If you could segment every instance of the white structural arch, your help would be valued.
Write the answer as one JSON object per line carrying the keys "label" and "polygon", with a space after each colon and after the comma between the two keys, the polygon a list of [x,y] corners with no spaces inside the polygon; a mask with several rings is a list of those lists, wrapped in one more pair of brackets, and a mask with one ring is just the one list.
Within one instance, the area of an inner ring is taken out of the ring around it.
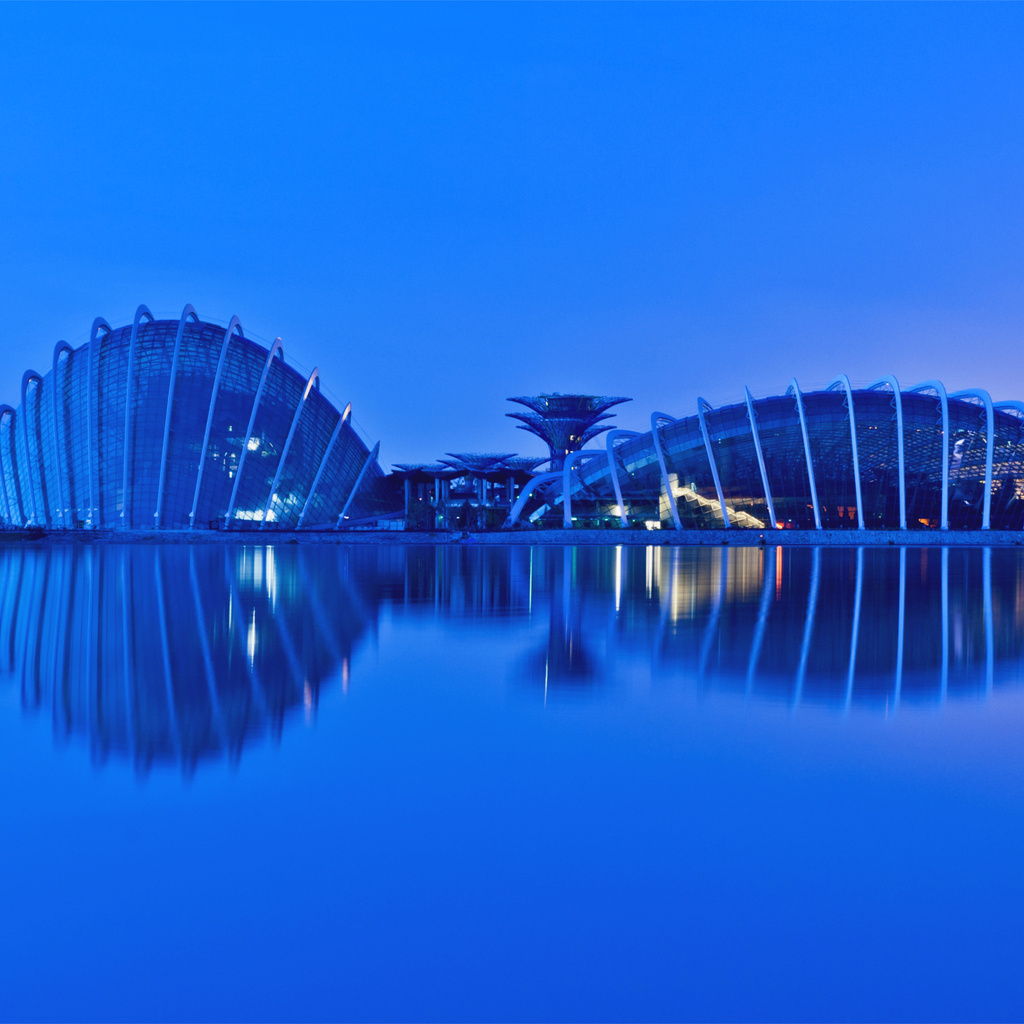
{"label": "white structural arch", "polygon": [[350,401],[346,406],[335,427],[321,460],[297,523],[297,528],[302,526],[329,460],[331,453],[345,423],[351,414],[352,405]]}
{"label": "white structural arch", "polygon": [[523,487],[508,517],[507,523],[510,527],[516,524],[530,496],[540,486],[562,478],[562,471],[554,471],[536,475]]}
{"label": "white structural arch", "polygon": [[186,304],[180,318],[173,351],[165,413],[165,417],[158,479],[157,500],[154,516],[155,527],[160,528],[163,508],[163,503],[166,481],[166,473],[176,380],[184,331],[188,321],[199,322],[198,314],[191,304]]}
{"label": "white structural arch", "polygon": [[51,378],[52,384],[52,410],[55,452],[54,462],[58,495],[58,506],[60,510],[61,525],[68,527],[69,510],[64,491],[64,474],[61,466],[67,451],[66,436],[62,442],[61,429],[63,418],[60,414],[58,396],[63,390],[59,383],[60,356],[65,353],[70,357],[73,353],[72,347],[65,341],[59,341],[55,346],[53,354]]}
{"label": "white structural arch", "polygon": [[705,409],[714,411],[713,407],[704,399],[698,396],[697,403],[697,411],[700,428],[709,462],[725,529],[731,527],[730,521],[711,440],[705,417]]}
{"label": "white structural arch", "polygon": [[260,529],[264,528],[283,473],[284,467],[308,396],[314,385],[319,389],[320,374],[318,368],[314,368],[308,380],[295,412],[277,468],[268,499],[261,518]]}
{"label": "white structural arch", "polygon": [[616,440],[638,436],[638,432],[624,429],[618,429],[608,432],[606,439],[606,447],[609,470],[619,513],[619,517],[623,528],[627,528],[629,524],[625,509],[618,473],[618,467],[614,453],[614,445]]}
{"label": "white structural arch", "polygon": [[906,482],[903,415],[902,398],[898,382],[894,376],[888,375],[875,381],[868,385],[868,390],[879,390],[886,386],[892,389],[894,397],[897,426],[897,454],[899,481],[900,530],[907,530],[906,505]]}
{"label": "white structural arch", "polygon": [[994,408],[992,400],[988,392],[982,389],[965,389],[952,393],[949,397],[953,398],[974,399],[979,400],[984,407],[986,418],[986,448],[985,477],[983,503],[982,530],[990,529],[991,498],[993,471],[994,439]]}
{"label": "white structural arch", "polygon": [[562,471],[563,488],[562,493],[563,515],[563,529],[572,529],[571,502],[571,468],[577,462],[603,455],[606,456],[606,452],[601,450],[578,450],[568,454],[565,459]]}
{"label": "white structural arch", "polygon": [[130,336],[127,371],[123,449],[122,496],[120,517],[124,525],[130,525],[131,520],[128,508],[130,491],[128,485],[129,469],[133,443],[133,430],[132,403],[135,368],[135,359],[138,331],[143,318],[152,323],[154,318],[147,306],[140,305],[135,314]]}
{"label": "white structural arch", "polygon": [[255,396],[237,468],[235,474],[234,483],[228,507],[225,516],[225,525],[229,526],[234,513],[238,490],[240,485],[249,445],[263,393],[276,355],[284,361],[284,354],[280,336],[274,342],[268,353]]}
{"label": "white structural arch", "polygon": [[241,324],[237,316],[233,316],[225,332],[214,381],[211,396],[197,476],[193,503],[189,516],[190,528],[194,527],[201,491],[201,487],[214,414],[223,371],[228,352],[230,341],[236,330],[239,337],[244,337]]}
{"label": "white structural arch", "polygon": [[[0,404],[0,431],[5,418],[9,419],[8,433],[12,474],[12,482],[18,507],[19,526],[24,524],[24,514],[20,497],[20,488],[18,483],[15,457],[14,434],[16,429],[17,415],[16,411],[12,406],[5,404]],[[2,459],[2,453],[0,453],[0,476],[3,480],[4,497],[8,515],[8,521],[14,526],[14,516],[11,504],[7,478]]]}
{"label": "white structural arch", "polygon": [[928,380],[908,389],[908,393],[924,393],[932,390],[939,399],[942,430],[942,466],[941,470],[942,484],[941,513],[940,518],[940,529],[948,530],[949,484],[949,420],[948,397],[944,385],[939,380]]}
{"label": "white structural arch", "polygon": [[113,330],[110,325],[103,317],[97,317],[93,322],[90,332],[89,347],[89,386],[88,445],[90,501],[89,522],[90,528],[96,528],[98,517],[97,489],[98,459],[98,391],[96,379],[99,361],[102,351],[102,341],[99,336],[103,331],[103,339],[109,338]]}
{"label": "white structural arch", "polygon": [[[46,525],[46,514],[44,508],[42,518],[36,503],[35,491],[32,482],[32,471],[34,462],[40,482],[40,496],[42,496],[43,467],[41,453],[37,443],[37,457],[33,459],[29,436],[28,391],[29,385],[35,381],[37,389],[42,387],[43,379],[37,372],[30,369],[23,374],[21,388],[22,431],[25,448],[26,462],[25,473],[27,488],[30,494],[32,513],[31,521],[37,525]],[[38,420],[38,397],[37,399],[37,422]]]}
{"label": "white structural arch", "polygon": [[857,514],[858,529],[865,529],[863,510],[858,447],[856,435],[854,404],[851,384],[847,375],[843,374],[833,379],[826,387],[825,391],[832,391],[840,387],[845,391],[850,429]]}
{"label": "white structural arch", "polygon": [[815,476],[809,441],[809,435],[803,403],[803,397],[796,379],[792,378],[790,384],[787,388],[786,395],[793,394],[800,425],[811,497],[815,528],[819,530],[822,528],[819,502],[817,493]]}
{"label": "white structural arch", "polygon": [[675,495],[669,479],[665,457],[659,434],[659,425],[663,422],[672,423],[677,422],[675,418],[664,413],[658,412],[652,412],[651,420],[652,437],[659,465],[663,485],[666,491],[670,510],[676,531],[682,529]]}
{"label": "white structural arch", "polygon": [[340,528],[344,519],[345,519],[353,501],[366,474],[372,464],[378,456],[379,452],[380,442],[378,441],[368,455],[351,489],[347,499],[340,513],[336,522],[336,529]]}
{"label": "white structural arch", "polygon": [[775,529],[779,528],[767,473],[762,451],[756,419],[756,414],[750,389],[744,386],[745,397],[754,445],[767,505],[771,528]]}

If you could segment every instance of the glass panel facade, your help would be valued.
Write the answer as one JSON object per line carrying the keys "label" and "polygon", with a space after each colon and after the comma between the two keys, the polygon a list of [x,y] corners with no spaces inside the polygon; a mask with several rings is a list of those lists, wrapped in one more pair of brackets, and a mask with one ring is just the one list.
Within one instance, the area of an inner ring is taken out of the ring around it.
{"label": "glass panel facade", "polygon": [[[158,497],[179,320],[140,321],[131,355],[131,325],[100,333],[95,342],[58,355],[54,371],[27,382],[24,410],[6,409],[0,419],[0,518],[14,526],[186,528],[199,485],[195,527],[222,526],[230,501],[259,384],[269,354],[265,348],[243,337],[236,327],[229,342],[217,395],[212,394],[225,338],[225,327],[188,320],[182,333],[170,407],[162,504]],[[236,499],[237,526],[260,523],[279,467],[282,472],[266,526],[295,527],[341,415],[314,386],[304,404],[284,466],[279,463],[307,382],[278,355],[270,367],[254,421]],[[343,426],[329,455],[314,502],[319,518],[308,515],[304,526],[337,519],[370,452],[348,423]],[[375,461],[364,478],[367,491],[363,506],[378,514],[395,510],[396,504]],[[212,402],[213,414],[204,463],[202,446]]]}

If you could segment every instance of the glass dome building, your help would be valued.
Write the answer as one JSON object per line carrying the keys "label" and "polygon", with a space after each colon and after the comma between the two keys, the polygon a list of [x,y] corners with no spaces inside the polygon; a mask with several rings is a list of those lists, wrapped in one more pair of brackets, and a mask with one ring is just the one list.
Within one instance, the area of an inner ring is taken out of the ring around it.
{"label": "glass dome building", "polygon": [[695,414],[680,418],[654,412],[649,432],[611,430],[603,447],[570,454],[561,473],[540,474],[523,492],[509,519],[513,525],[522,516],[538,522],[559,518],[562,526],[597,525],[608,521],[673,529],[716,528],[1021,530],[1024,526],[1024,402],[994,402],[984,389],[948,393],[940,381],[928,381],[904,390],[892,376],[855,389],[846,376],[839,376],[823,389],[803,393],[794,379],[784,394],[755,400],[747,389],[744,402],[716,408],[699,398]]}
{"label": "glass dome building", "polygon": [[88,342],[75,350],[63,341],[55,346],[51,370],[44,375],[29,370],[23,375],[19,407],[0,405],[0,515],[10,526],[67,529],[289,528],[333,526],[381,511],[383,474],[377,462],[378,445],[371,452],[352,427],[349,406],[341,413],[321,393],[317,369],[307,379],[286,363],[279,338],[269,350],[245,337],[237,316],[225,327],[202,321],[189,305],[178,320],[158,320],[142,305],[130,325],[114,328],[100,317],[94,321]]}

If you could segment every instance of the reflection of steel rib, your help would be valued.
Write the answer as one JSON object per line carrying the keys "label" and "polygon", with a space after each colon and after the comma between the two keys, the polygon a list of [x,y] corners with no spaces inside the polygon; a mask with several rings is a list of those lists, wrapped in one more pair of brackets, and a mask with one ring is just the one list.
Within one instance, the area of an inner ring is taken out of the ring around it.
{"label": "reflection of steel rib", "polygon": [[762,575],[763,581],[762,592],[754,638],[751,650],[746,681],[746,691],[747,697],[751,694],[769,612],[771,607],[772,589],[775,578],[775,570],[777,550],[774,546],[766,550],[768,565],[762,564]]}
{"label": "reflection of steel rib", "polygon": [[845,701],[845,709],[849,709],[852,702],[859,630],[863,581],[864,547],[859,547],[857,551],[855,597],[848,671]]}
{"label": "reflection of steel rib", "polygon": [[155,587],[160,625],[162,658],[166,700],[169,719],[169,731],[175,755],[175,759],[180,765],[183,760],[171,666],[166,605],[162,567],[162,551],[157,551],[155,561]]}
{"label": "reflection of steel rib", "polygon": [[228,741],[216,683],[215,674],[196,572],[194,550],[189,550],[190,577],[197,621],[197,629],[203,661],[213,723],[222,747],[228,749]]}
{"label": "reflection of steel rib", "polygon": [[793,702],[794,710],[799,704],[802,697],[806,675],[806,671],[814,628],[820,579],[821,553],[821,547],[814,547],[813,552],[811,581],[802,642],[800,661],[798,667]]}

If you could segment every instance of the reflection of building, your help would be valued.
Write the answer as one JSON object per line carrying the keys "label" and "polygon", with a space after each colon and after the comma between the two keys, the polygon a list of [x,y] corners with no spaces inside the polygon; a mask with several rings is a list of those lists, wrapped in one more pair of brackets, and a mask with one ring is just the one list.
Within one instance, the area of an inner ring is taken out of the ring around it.
{"label": "reflection of building", "polygon": [[114,329],[100,318],[94,322],[89,342],[75,350],[62,341],[55,347],[52,370],[43,376],[28,370],[23,378],[20,408],[0,405],[0,519],[14,525],[59,528],[299,527],[332,526],[395,509],[396,503],[387,496],[376,459],[352,427],[349,406],[341,413],[321,394],[318,370],[306,378],[286,364],[279,339],[269,350],[244,337],[237,317],[226,328],[201,321],[190,305],[178,320],[157,320],[141,305],[132,324]]}
{"label": "reflection of building", "polygon": [[24,706],[48,712],[59,734],[87,735],[98,760],[114,754],[130,757],[140,769],[159,762],[175,762],[189,772],[201,761],[222,757],[239,758],[242,748],[264,734],[279,734],[289,713],[316,706],[322,684],[340,675],[345,686],[352,653],[374,621],[356,593],[346,586],[348,553],[342,547],[314,553],[310,548],[240,547],[58,546],[43,548],[18,545],[0,551],[0,670],[20,679]]}
{"label": "reflection of building", "polygon": [[903,391],[892,376],[856,390],[841,376],[824,390],[803,394],[794,380],[785,395],[756,400],[747,392],[745,402],[715,409],[700,399],[696,414],[678,419],[654,412],[649,432],[612,431],[604,447],[579,453],[568,460],[563,478],[546,479],[532,506],[516,507],[512,518],[544,519],[559,504],[563,524],[660,525],[665,528],[938,529],[1021,529],[1024,525],[1024,402],[993,402],[985,390],[961,391],[948,395],[940,382],[931,381]]}
{"label": "reflection of building", "polygon": [[[142,769],[165,762],[191,772],[201,761],[239,757],[245,746],[281,732],[287,719],[315,709],[322,686],[337,678],[347,687],[352,657],[375,628],[384,605],[400,628],[403,614],[416,621],[418,639],[444,646],[447,632],[483,622],[502,623],[522,653],[498,655],[500,647],[482,649],[481,678],[511,675],[517,688],[612,695],[624,687],[720,691],[801,704],[888,706],[986,694],[1003,685],[1017,685],[1024,665],[1018,639],[1024,627],[1024,550],[930,548],[529,547],[465,544],[408,546],[40,546],[19,544],[0,547],[0,674],[19,683],[24,707],[49,715],[59,735],[87,737],[98,760],[125,756]],[[433,633],[421,630],[428,617],[435,620]]]}

